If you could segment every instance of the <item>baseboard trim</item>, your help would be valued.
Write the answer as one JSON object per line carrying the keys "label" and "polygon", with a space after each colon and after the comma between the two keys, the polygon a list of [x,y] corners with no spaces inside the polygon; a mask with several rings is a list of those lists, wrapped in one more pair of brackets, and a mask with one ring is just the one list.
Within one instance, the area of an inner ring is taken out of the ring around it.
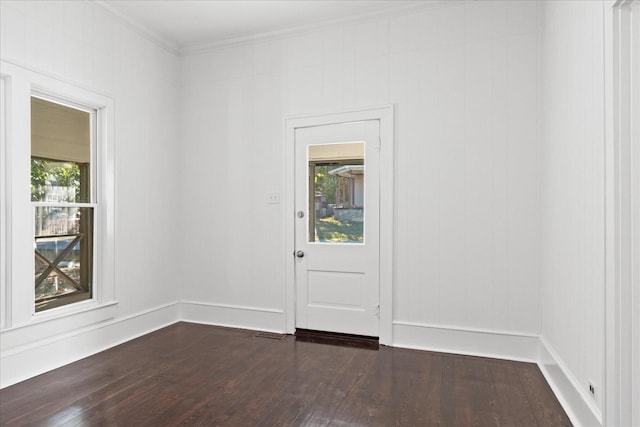
{"label": "baseboard trim", "polygon": [[95,324],[44,340],[15,347],[0,353],[0,388],[4,388],[25,380],[87,357],[175,323],[179,320],[176,302],[152,308],[139,313]]}
{"label": "baseboard trim", "polygon": [[[0,388],[4,388],[126,342],[180,321],[279,333],[284,333],[285,315],[282,310],[187,301],[166,304],[131,315],[109,320],[46,339],[17,346],[0,352]],[[580,386],[550,345],[543,338],[533,334],[463,328],[395,321],[393,325],[393,339],[392,346],[404,348],[537,363],[547,381],[571,420],[577,426],[602,426],[602,416],[596,405],[587,394],[580,391]]]}
{"label": "baseboard trim", "polygon": [[450,353],[536,363],[539,356],[539,341],[537,335],[497,331],[448,327],[399,321],[394,321],[393,326],[393,346],[412,349]]}
{"label": "baseboard trim", "polygon": [[602,415],[591,398],[586,392],[582,393],[578,382],[570,372],[554,350],[550,345],[543,337],[539,337],[540,345],[540,357],[538,363],[539,367],[548,383],[573,424],[576,426],[602,426]]}
{"label": "baseboard trim", "polygon": [[183,301],[178,303],[180,320],[188,322],[220,326],[278,333],[284,333],[284,314],[283,310],[261,308],[257,307],[242,306],[218,304],[189,301]]}

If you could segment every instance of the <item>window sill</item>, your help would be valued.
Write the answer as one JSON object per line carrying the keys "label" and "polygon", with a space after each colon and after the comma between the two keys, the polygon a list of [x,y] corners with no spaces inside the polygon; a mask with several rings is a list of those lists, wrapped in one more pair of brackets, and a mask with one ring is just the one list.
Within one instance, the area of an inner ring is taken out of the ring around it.
{"label": "window sill", "polygon": [[117,301],[100,304],[96,299],[90,299],[89,300],[81,301],[57,307],[55,307],[42,311],[34,313],[32,317],[32,321],[28,324],[31,325],[41,322],[71,316],[84,313],[91,311],[105,309],[109,307],[117,305]]}
{"label": "window sill", "polygon": [[68,306],[72,304],[76,305],[80,302],[87,301],[91,301],[90,293],[85,291],[76,291],[63,295],[40,300],[36,300],[36,314],[48,312],[52,309],[64,307]]}
{"label": "window sill", "polygon": [[100,304],[94,299],[85,301],[36,313],[32,317],[31,322],[2,330],[0,333],[2,337],[1,346],[2,351],[56,337],[114,318],[119,301],[112,301]]}

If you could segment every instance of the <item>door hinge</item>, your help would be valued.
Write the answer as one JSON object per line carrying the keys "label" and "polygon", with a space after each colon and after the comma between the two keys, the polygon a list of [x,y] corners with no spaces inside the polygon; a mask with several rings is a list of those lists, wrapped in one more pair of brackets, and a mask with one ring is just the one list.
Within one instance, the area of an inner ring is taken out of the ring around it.
{"label": "door hinge", "polygon": [[381,148],[381,138],[379,135],[377,139],[377,144],[376,149],[380,150]]}
{"label": "door hinge", "polygon": [[374,313],[376,317],[380,318],[380,306],[379,304],[374,307]]}

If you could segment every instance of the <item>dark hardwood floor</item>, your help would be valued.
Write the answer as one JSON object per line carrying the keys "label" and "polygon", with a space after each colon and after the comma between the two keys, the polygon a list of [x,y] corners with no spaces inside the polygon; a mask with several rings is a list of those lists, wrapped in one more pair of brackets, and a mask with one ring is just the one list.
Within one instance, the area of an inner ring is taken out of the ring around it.
{"label": "dark hardwood floor", "polygon": [[535,364],[384,347],[374,350],[298,341],[294,337],[256,336],[257,332],[185,323],[179,323],[0,391],[0,425],[85,426],[324,426],[568,426],[570,422]]}

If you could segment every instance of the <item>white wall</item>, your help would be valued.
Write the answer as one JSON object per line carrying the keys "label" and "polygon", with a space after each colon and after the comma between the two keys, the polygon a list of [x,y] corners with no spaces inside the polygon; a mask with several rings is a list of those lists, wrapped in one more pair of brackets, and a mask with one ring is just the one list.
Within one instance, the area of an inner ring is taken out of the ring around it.
{"label": "white wall", "polygon": [[[565,2],[543,2],[542,29],[542,108],[541,271],[541,336],[544,344],[587,403],[594,405],[596,415],[602,411],[604,384],[603,362],[604,346],[604,294],[605,290],[604,249],[605,200],[604,191],[604,87],[603,4],[599,1],[569,1]],[[588,390],[590,379],[596,386],[595,400],[590,396]]]}
{"label": "white wall", "polygon": [[[343,24],[287,37],[178,58],[131,30],[93,2],[21,2],[1,1],[0,56],[4,59],[84,86],[115,98],[117,121],[117,176],[116,297],[120,302],[113,326],[44,340],[40,349],[62,363],[180,318],[273,330],[283,326],[284,246],[281,204],[267,204],[267,192],[282,192],[284,147],[283,116],[393,103],[396,107],[394,332],[397,344],[425,348],[450,342],[453,350],[492,348],[503,356],[514,350],[500,336],[514,336],[522,347],[532,349],[530,338],[541,334],[544,351],[586,402],[589,379],[602,389],[604,251],[602,18],[600,2],[479,1],[423,10],[357,24]],[[37,353],[21,358],[21,351],[4,346],[1,354],[36,372]],[[600,412],[602,396],[597,391],[592,410]]]}
{"label": "white wall", "polygon": [[[107,95],[115,100],[116,122],[116,273],[116,298],[119,302],[114,322],[139,315],[153,308],[175,302],[184,283],[180,278],[179,264],[184,250],[178,243],[178,236],[186,225],[181,221],[179,187],[181,172],[176,157],[180,146],[177,142],[178,114],[176,82],[179,69],[177,57],[137,34],[95,3],[75,1],[4,1],[0,2],[0,54],[2,59]],[[10,343],[34,341],[33,329],[25,326],[3,334],[2,345],[2,383],[13,382],[16,375],[32,374],[76,358],[160,325],[162,320],[157,319],[138,330],[124,328],[118,333],[103,331],[95,336],[88,335],[82,346],[74,347],[68,330],[78,330],[87,325],[79,324],[69,328],[62,338],[66,340],[63,348],[54,347],[55,336],[47,338],[48,357],[32,360],[21,353],[29,348],[11,348]],[[19,374],[13,363],[21,363]],[[31,351],[39,344],[31,342]],[[12,286],[28,285],[13,282]]]}
{"label": "white wall", "polygon": [[[394,319],[397,325],[498,331],[519,335],[537,334],[539,326],[538,287],[539,251],[539,167],[538,100],[539,6],[535,3],[498,1],[451,5],[358,24],[346,24],[290,37],[190,55],[182,59],[181,86],[181,168],[184,172],[181,218],[188,226],[182,234],[182,246],[189,249],[184,270],[185,284],[182,295],[185,300],[282,311],[283,307],[283,237],[281,205],[266,204],[266,192],[282,190],[284,136],[281,128],[283,116],[393,103],[396,107],[395,222],[395,266]],[[429,345],[414,337],[413,345]]]}

